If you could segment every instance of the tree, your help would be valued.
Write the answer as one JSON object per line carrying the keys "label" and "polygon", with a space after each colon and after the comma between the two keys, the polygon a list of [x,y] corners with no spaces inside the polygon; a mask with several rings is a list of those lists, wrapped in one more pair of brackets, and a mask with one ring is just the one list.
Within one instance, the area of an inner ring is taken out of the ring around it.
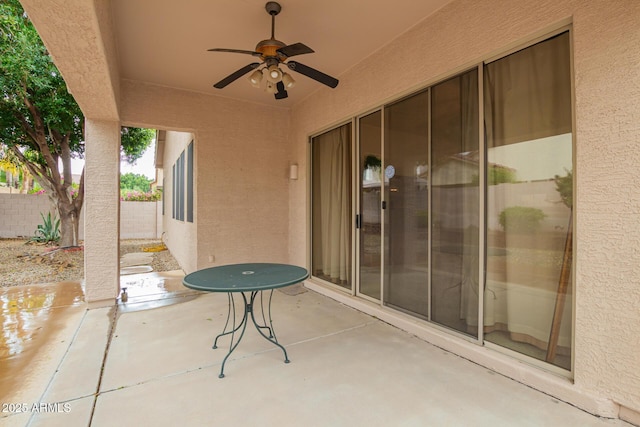
{"label": "tree", "polygon": [[[13,153],[45,191],[56,208],[61,222],[61,246],[77,245],[79,217],[84,197],[84,169],[81,175],[78,191],[73,196],[70,190],[72,182],[71,158],[82,158],[84,154],[84,115],[67,89],[63,79],[29,19],[18,0],[0,0],[0,87],[2,91],[0,99],[0,142]],[[139,157],[149,145],[153,136],[153,130],[130,131],[127,127],[122,129],[123,156],[130,161]],[[61,162],[62,173],[58,170]]]}
{"label": "tree", "polygon": [[150,192],[150,185],[151,181],[146,176],[139,174],[129,173],[125,173],[120,175],[120,190],[133,190],[143,192]]}

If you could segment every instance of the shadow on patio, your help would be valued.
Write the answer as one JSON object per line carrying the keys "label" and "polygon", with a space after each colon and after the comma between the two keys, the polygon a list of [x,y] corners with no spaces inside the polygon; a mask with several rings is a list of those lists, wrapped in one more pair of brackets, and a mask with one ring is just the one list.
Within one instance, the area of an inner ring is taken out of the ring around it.
{"label": "shadow on patio", "polygon": [[181,271],[158,274],[129,276],[122,279],[130,286],[128,303],[112,307],[90,308],[81,299],[79,284],[5,288],[0,296],[4,328],[1,359],[0,399],[3,405],[0,421],[1,426],[72,426],[147,425],[160,426],[235,425],[416,426],[434,425],[539,426],[627,426],[623,421],[598,418],[438,348],[396,328],[300,286],[273,293],[273,317],[278,338],[287,349],[291,363],[285,365],[282,352],[262,338],[251,325],[225,367],[225,379],[218,378],[221,363],[227,351],[228,339],[221,339],[219,350],[210,349],[214,338],[223,327],[227,311],[227,296],[219,294],[199,294],[181,286]]}

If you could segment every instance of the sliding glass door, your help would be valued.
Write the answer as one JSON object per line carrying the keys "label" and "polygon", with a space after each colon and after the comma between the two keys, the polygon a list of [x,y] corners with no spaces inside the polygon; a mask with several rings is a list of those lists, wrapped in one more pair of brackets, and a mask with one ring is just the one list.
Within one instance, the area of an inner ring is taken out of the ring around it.
{"label": "sliding glass door", "polygon": [[572,182],[573,166],[569,33],[564,33],[486,65],[484,83],[487,144],[487,270],[484,323],[487,341],[569,369],[571,361],[572,305],[571,261],[572,255]]}
{"label": "sliding glass door", "polygon": [[352,214],[353,197],[352,192],[352,160],[351,123],[345,125],[312,138],[312,275],[348,289],[352,287]]}
{"label": "sliding glass door", "polygon": [[360,294],[379,300],[381,293],[382,257],[382,215],[381,208],[383,185],[384,181],[382,167],[382,114],[380,110],[359,119],[358,124],[359,134],[359,204],[360,208],[356,221],[359,231],[359,277],[358,289]]}
{"label": "sliding glass door", "polygon": [[478,71],[475,69],[436,85],[431,90],[431,209],[431,320],[443,326],[477,337],[478,333],[479,257],[479,236],[480,182],[478,79]]}
{"label": "sliding glass door", "polygon": [[385,212],[385,243],[384,304],[424,317],[428,316],[429,299],[428,276],[429,271],[428,260],[428,183],[427,179],[428,165],[428,116],[429,94],[425,91],[385,107],[384,112],[384,165],[385,186],[384,190]]}
{"label": "sliding glass door", "polygon": [[337,285],[367,299],[414,316],[485,345],[499,346],[570,370],[572,344],[573,150],[569,32],[564,33],[454,76],[355,119],[357,142],[352,145],[350,123],[312,138],[312,275]]}

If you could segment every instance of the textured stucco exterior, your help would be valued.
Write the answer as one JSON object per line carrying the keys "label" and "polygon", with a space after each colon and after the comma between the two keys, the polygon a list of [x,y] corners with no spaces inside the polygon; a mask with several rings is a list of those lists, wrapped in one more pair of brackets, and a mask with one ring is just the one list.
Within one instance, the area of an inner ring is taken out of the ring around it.
{"label": "textured stucco exterior", "polygon": [[[289,131],[288,110],[270,107],[130,81],[122,81],[123,91],[121,109],[123,119],[138,126],[188,131],[194,135],[195,173],[194,182],[198,189],[195,198],[197,230],[197,249],[191,256],[197,261],[190,266],[181,264],[187,270],[237,262],[286,262],[288,258],[288,235],[289,203],[288,199]],[[165,153],[164,167],[165,183],[169,184],[169,171],[174,161],[169,159]],[[171,194],[169,189],[165,188],[166,198]],[[177,238],[169,234],[169,240]],[[169,150],[168,143],[164,152]]]}
{"label": "textured stucco exterior", "polygon": [[[119,120],[118,109],[120,91],[118,65],[116,54],[115,38],[112,28],[110,0],[97,0],[93,1],[77,0],[56,1],[46,5],[36,0],[20,0],[48,49],[65,80],[70,91],[74,96],[87,118],[115,121]],[[55,44],[55,49],[47,44]]]}
{"label": "textured stucco exterior", "polygon": [[[308,257],[308,136],[346,121],[412,91],[452,75],[566,26],[572,27],[575,117],[576,207],[574,343],[575,357],[571,381],[488,349],[464,341],[388,310],[373,311],[365,302],[344,296],[345,302],[371,312],[442,347],[599,415],[618,416],[640,423],[640,269],[640,191],[640,30],[640,2],[633,0],[602,1],[566,0],[462,0],[454,1],[341,76],[337,90],[322,88],[289,110],[119,79],[112,47],[106,1],[86,2],[78,0],[57,9],[54,1],[42,7],[32,0],[23,0],[41,34],[52,50],[70,87],[88,117],[87,168],[87,224],[101,224],[86,240],[92,270],[86,274],[88,298],[113,298],[117,288],[117,241],[109,233],[117,233],[117,204],[110,192],[92,193],[98,185],[113,186],[117,154],[114,149],[116,123],[91,120],[116,115],[121,124],[188,132],[194,134],[196,159],[196,247],[184,246],[197,261],[186,270],[233,262],[272,261],[306,265]],[[299,180],[288,181],[288,168],[291,163],[299,164]],[[90,155],[112,164],[101,167]],[[105,261],[97,266],[96,255]]]}
{"label": "textured stucco exterior", "polygon": [[[190,222],[173,218],[172,209],[174,184],[173,166],[180,156],[182,152],[186,152],[187,147],[193,139],[193,134],[185,132],[166,132],[166,141],[163,164],[166,169],[163,199],[164,205],[163,227],[165,231],[163,240],[172,254],[183,270],[190,272],[196,270],[197,250],[197,218],[194,214],[194,221]],[[194,178],[194,195],[197,194],[198,185]],[[197,205],[194,199],[194,213],[197,212]]]}
{"label": "textured stucco exterior", "polygon": [[120,162],[120,126],[118,122],[91,120],[87,119],[85,125],[86,138],[85,149],[85,193],[84,206],[85,240],[84,247],[85,295],[87,301],[96,301],[114,299],[119,291],[119,221],[120,217],[119,206],[120,193],[119,188]]}

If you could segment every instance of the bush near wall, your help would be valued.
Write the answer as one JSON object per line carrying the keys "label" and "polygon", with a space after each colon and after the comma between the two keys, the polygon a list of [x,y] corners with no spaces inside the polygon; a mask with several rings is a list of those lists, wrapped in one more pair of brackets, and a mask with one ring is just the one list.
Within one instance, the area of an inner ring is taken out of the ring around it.
{"label": "bush near wall", "polygon": [[122,190],[121,193],[121,201],[130,201],[151,202],[160,201],[162,196],[161,192],[157,191],[151,192],[144,192],[132,190]]}

